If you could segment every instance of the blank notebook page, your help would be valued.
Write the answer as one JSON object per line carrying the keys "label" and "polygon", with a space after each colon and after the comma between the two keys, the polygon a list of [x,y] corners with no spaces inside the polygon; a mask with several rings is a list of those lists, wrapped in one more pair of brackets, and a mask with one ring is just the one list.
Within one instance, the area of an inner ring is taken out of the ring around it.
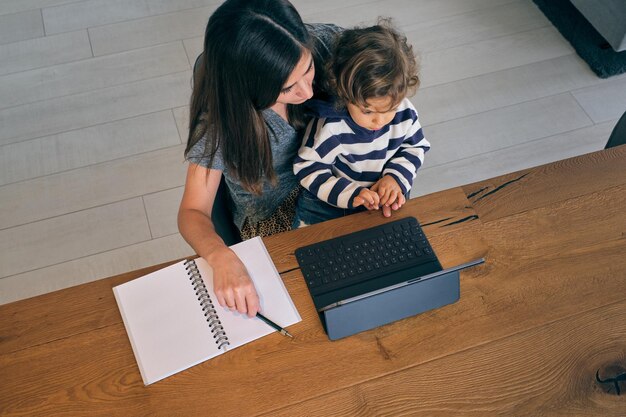
{"label": "blank notebook page", "polygon": [[[113,288],[142,377],[146,385],[152,383],[223,353],[218,349],[183,261],[171,266]],[[281,326],[285,327],[302,321],[261,239],[254,238],[231,247],[245,264],[259,294],[262,313]],[[218,304],[213,291],[211,267],[201,258],[195,260],[230,343],[226,350],[232,349],[276,331],[260,320],[225,309]]]}

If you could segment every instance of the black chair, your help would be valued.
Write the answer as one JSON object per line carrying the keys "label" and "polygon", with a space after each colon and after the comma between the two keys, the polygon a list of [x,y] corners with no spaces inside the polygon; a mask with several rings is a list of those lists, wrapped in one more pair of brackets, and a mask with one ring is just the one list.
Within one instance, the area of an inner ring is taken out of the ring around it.
{"label": "black chair", "polygon": [[608,141],[605,147],[605,149],[621,145],[626,144],[626,111],[619,120],[614,128]]}
{"label": "black chair", "polygon": [[229,246],[242,241],[239,231],[234,223],[232,213],[232,199],[227,185],[224,176],[222,175],[213,206],[211,215],[211,219],[218,234],[224,241]]}
{"label": "black chair", "polygon": [[[233,220],[232,212],[233,204],[227,184],[223,175],[222,175],[218,189],[215,198],[211,214],[211,219],[217,233],[224,241],[229,246],[242,241],[239,231]],[[202,55],[201,53],[197,58],[194,64],[194,81],[196,77],[196,71],[200,62],[200,58]]]}

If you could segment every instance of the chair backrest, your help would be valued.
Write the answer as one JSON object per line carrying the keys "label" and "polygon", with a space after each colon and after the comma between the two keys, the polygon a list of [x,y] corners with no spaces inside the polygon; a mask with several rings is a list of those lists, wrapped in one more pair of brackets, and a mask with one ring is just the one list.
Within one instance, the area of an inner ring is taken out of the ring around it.
{"label": "chair backrest", "polygon": [[228,187],[223,176],[222,177],[215,198],[211,215],[211,219],[217,233],[223,240],[229,246],[242,241],[239,231],[234,223],[232,213],[232,201]]}
{"label": "chair backrest", "polygon": [[[229,190],[223,174],[215,197],[211,215],[211,219],[217,233],[224,241],[229,246],[242,241],[239,230],[234,223],[232,213],[232,209],[233,205]],[[194,66],[194,81],[196,77],[196,73],[202,54],[200,54],[196,60]]]}
{"label": "chair backrest", "polygon": [[605,149],[621,145],[626,144],[626,111],[620,119],[614,128],[608,141],[605,147]]}

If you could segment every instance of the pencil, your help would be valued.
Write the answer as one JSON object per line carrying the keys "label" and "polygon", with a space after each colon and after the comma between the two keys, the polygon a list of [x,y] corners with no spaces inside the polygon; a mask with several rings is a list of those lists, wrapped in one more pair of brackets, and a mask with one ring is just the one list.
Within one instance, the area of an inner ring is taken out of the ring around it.
{"label": "pencil", "polygon": [[264,316],[260,313],[257,312],[256,316],[267,324],[272,327],[278,331],[282,334],[289,337],[293,338],[293,337],[289,332]]}

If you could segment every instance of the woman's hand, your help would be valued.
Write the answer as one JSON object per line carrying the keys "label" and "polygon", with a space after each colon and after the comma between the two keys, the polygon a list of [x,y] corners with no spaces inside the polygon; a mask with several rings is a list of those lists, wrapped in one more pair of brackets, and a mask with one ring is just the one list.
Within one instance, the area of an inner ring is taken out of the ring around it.
{"label": "woman's hand", "polygon": [[255,317],[259,309],[259,299],[255,288],[244,265],[234,252],[225,246],[216,250],[209,255],[207,261],[212,266],[214,291],[221,306],[246,314],[250,317]]}
{"label": "woman's hand", "polygon": [[386,217],[390,217],[392,211],[398,210],[406,201],[401,188],[395,179],[389,175],[385,175],[373,185],[370,189],[378,194],[383,211],[383,215]]}

